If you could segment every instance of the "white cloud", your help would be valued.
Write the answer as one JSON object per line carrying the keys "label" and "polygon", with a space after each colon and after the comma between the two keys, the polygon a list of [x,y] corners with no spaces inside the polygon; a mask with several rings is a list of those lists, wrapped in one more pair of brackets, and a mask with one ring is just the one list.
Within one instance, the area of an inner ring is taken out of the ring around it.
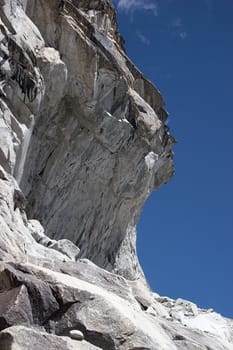
{"label": "white cloud", "polygon": [[143,44],[148,45],[150,45],[150,40],[144,35],[140,32],[135,33],[137,34],[137,36]]}
{"label": "white cloud", "polygon": [[118,9],[127,12],[133,12],[137,10],[142,10],[151,11],[156,17],[158,14],[158,7],[155,1],[156,0],[119,0],[117,5]]}
{"label": "white cloud", "polygon": [[179,33],[179,37],[183,40],[187,38],[188,35],[187,32],[183,31]]}
{"label": "white cloud", "polygon": [[183,40],[187,38],[188,34],[183,25],[183,23],[180,17],[177,17],[172,20],[170,28],[173,35],[177,37],[178,37]]}

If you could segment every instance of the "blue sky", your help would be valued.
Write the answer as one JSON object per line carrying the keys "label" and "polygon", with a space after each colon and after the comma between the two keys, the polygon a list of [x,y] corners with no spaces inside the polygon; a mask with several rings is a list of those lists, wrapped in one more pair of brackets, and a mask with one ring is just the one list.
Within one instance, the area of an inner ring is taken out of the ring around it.
{"label": "blue sky", "polygon": [[168,124],[178,143],[174,150],[176,173],[173,179],[158,191],[153,193],[146,203],[138,227],[138,254],[146,275],[152,288],[161,295],[168,295],[174,298],[180,297],[191,300],[204,308],[212,308],[226,316],[233,318],[233,145],[233,0],[116,0],[120,31],[126,40],[126,49],[129,56],[139,68],[161,91],[166,101],[166,107],[170,114]]}

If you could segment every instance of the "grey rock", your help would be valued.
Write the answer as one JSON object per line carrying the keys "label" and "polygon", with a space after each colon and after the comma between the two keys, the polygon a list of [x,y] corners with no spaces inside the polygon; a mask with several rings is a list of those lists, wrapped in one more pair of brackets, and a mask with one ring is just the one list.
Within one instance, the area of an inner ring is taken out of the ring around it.
{"label": "grey rock", "polygon": [[[29,307],[26,297],[24,288],[24,300],[21,295],[17,299],[16,307],[13,305],[11,305],[14,313],[14,308],[18,308],[19,317],[24,314],[24,312],[31,309],[33,319],[33,323],[39,325],[43,325],[51,315],[59,309],[59,305],[52,292],[52,290],[49,285],[34,276],[27,273],[27,269],[16,265],[17,266],[1,263],[0,266],[0,276],[1,288],[4,290],[13,289],[17,291],[16,287],[23,285],[25,286],[28,294],[31,307]],[[28,320],[30,320],[30,312],[28,312]],[[27,310],[24,309],[24,303],[27,308]],[[13,303],[14,301],[13,297],[11,303]],[[22,301],[20,304],[17,300]]]}
{"label": "grey rock", "polygon": [[[39,222],[35,220],[33,222],[34,228],[32,229],[31,221],[28,222],[26,215],[23,209],[25,199],[23,194],[14,178],[8,174],[2,169],[2,175],[0,179],[0,186],[1,190],[0,197],[0,228],[1,232],[0,237],[0,250],[1,248],[0,260],[11,260],[12,258],[18,261],[22,261],[33,262],[37,264],[44,262],[50,263],[50,265],[54,265],[54,260],[72,260],[67,256],[53,249],[48,248],[38,244],[32,236],[32,231],[35,236],[37,238],[44,234],[44,230]],[[3,258],[7,256],[8,254],[10,258]]]}
{"label": "grey rock", "polygon": [[49,247],[60,252],[65,255],[69,257],[71,260],[76,261],[78,257],[80,250],[74,243],[67,239],[63,239],[56,241],[52,241],[50,245],[49,243]]}
{"label": "grey rock", "polygon": [[62,336],[69,336],[70,330],[77,329],[82,331],[86,340],[90,343],[98,347],[105,349],[120,349],[147,346],[148,348],[161,349],[162,346],[166,346],[171,349],[175,349],[171,341],[164,332],[156,320],[150,319],[141,309],[137,303],[132,303],[101,287],[67,275],[59,273],[43,268],[39,268],[33,265],[28,265],[24,267],[27,273],[23,278],[31,278],[31,276],[38,279],[37,285],[40,285],[39,281],[43,282],[50,286],[60,306],[58,311],[56,311],[47,318],[47,322],[43,323],[48,331],[52,320],[53,322],[55,334]]}
{"label": "grey rock", "polygon": [[25,6],[26,13],[38,27],[47,46],[54,46],[41,48],[37,56],[45,87],[45,92],[31,138],[26,161],[29,165],[24,171],[21,186],[28,199],[27,211],[30,218],[38,217],[46,228],[46,234],[52,239],[70,239],[80,248],[80,257],[88,258],[100,266],[132,279],[138,278],[143,275],[137,259],[135,245],[137,221],[144,202],[152,190],[159,187],[171,177],[173,170],[171,147],[173,142],[160,116],[160,111],[164,103],[161,95],[130,62],[119,44],[115,13],[108,2],[99,1],[86,3],[74,1],[66,2],[62,16],[52,2],[43,1],[39,3],[33,0]]}
{"label": "grey rock", "polygon": [[[53,293],[53,297],[47,295],[47,301],[55,296],[58,306],[52,311],[51,306],[45,308],[49,311],[46,317],[35,317],[35,325],[44,327],[47,331],[61,337],[70,336],[70,331],[79,330],[83,333],[85,340],[92,345],[106,350],[143,348],[156,350],[165,349],[173,350],[180,349],[210,348],[214,350],[232,350],[230,335],[230,329],[224,319],[219,316],[217,323],[212,323],[207,319],[206,326],[210,328],[206,332],[191,325],[186,327],[179,322],[165,320],[159,309],[154,305],[156,315],[143,311],[137,302],[133,303],[122,295],[118,296],[115,292],[109,291],[105,288],[68,275],[63,273],[53,272],[49,269],[42,268],[28,263],[24,268],[18,266],[17,270],[5,265],[4,273],[2,273],[5,286],[11,284],[13,274],[14,280],[24,282],[32,292],[32,284],[41,291],[40,296],[46,297],[42,286],[46,285]],[[36,303],[32,302],[32,310],[34,314],[38,313],[37,309],[41,308],[42,314],[45,307],[42,302]],[[216,335],[211,330],[217,329],[222,330]],[[198,317],[203,312],[198,309]],[[24,269],[24,272],[19,272],[19,269]],[[203,330],[206,324],[202,324]],[[95,268],[93,264],[89,266]]]}
{"label": "grey rock", "polygon": [[5,329],[7,330],[0,332],[0,344],[1,350],[15,350],[13,349],[22,350],[36,350],[49,349],[70,350],[74,350],[78,349],[83,350],[96,350],[100,349],[84,341],[79,344],[77,349],[77,342],[66,337],[60,337],[53,335],[47,333],[35,328],[34,329],[21,326],[16,326]]}
{"label": "grey rock", "polygon": [[31,325],[33,324],[33,319],[31,307],[29,297],[27,292],[27,288],[23,285],[22,286],[2,291],[0,291],[0,330],[2,330],[13,325],[18,325],[22,324]]}
{"label": "grey rock", "polygon": [[128,301],[133,304],[137,304],[134,295],[130,282],[121,276],[117,275],[118,274],[111,273],[99,267],[86,259],[79,259],[75,264],[71,262],[59,263],[57,266],[57,271],[61,272],[80,279],[87,282],[100,287],[109,291]]}
{"label": "grey rock", "polygon": [[[195,304],[184,300],[161,297],[151,292],[137,258],[136,247],[136,226],[144,203],[151,192],[169,180],[174,171],[172,148],[175,142],[166,124],[167,114],[161,94],[127,58],[118,29],[114,7],[109,0],[65,1],[63,5],[56,0],[1,0],[0,5],[0,326],[0,350],[82,349],[125,350],[147,349],[152,350],[233,350],[233,322],[212,311],[199,309]],[[72,336],[83,333],[84,341],[71,340]]]}
{"label": "grey rock", "polygon": [[58,241],[50,239],[49,237],[45,235],[44,230],[44,229],[38,220],[29,220],[28,225],[30,231],[33,238],[40,244],[51,249],[53,249],[63,254],[71,259],[71,260],[76,261],[79,254],[80,250],[75,244],[70,241],[66,239],[62,239]]}

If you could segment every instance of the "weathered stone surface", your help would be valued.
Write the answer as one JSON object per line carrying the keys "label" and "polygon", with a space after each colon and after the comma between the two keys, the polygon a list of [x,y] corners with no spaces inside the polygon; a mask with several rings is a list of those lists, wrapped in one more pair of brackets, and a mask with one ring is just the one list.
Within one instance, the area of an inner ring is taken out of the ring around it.
{"label": "weathered stone surface", "polygon": [[[3,24],[1,45],[3,90],[5,96],[2,100],[2,164],[7,171],[13,173],[21,185],[29,201],[27,211],[30,216],[39,218],[46,227],[46,235],[57,238],[69,238],[81,247],[81,256],[90,258],[101,266],[132,278],[142,275],[135,252],[135,226],[143,203],[150,191],[169,179],[173,171],[171,145],[174,140],[168,135],[162,111],[163,100],[160,94],[130,62],[122,49],[120,37],[117,29],[115,13],[111,4],[107,1],[87,2],[67,1],[61,13],[57,1],[25,1],[18,5],[17,1],[11,1],[11,7],[6,1],[2,1],[1,12]],[[22,19],[16,22],[16,14]],[[38,27],[30,21],[29,16]],[[26,156],[28,166],[25,167]]]}
{"label": "weathered stone surface", "polygon": [[[201,310],[194,304],[185,300],[162,297],[151,292],[138,262],[136,251],[136,225],[144,202],[150,193],[169,180],[173,173],[172,147],[175,142],[166,125],[167,116],[161,94],[127,58],[117,26],[116,15],[110,0],[65,1],[51,0],[0,0],[0,7],[0,330],[0,350],[7,350],[64,350],[88,349],[119,350],[233,350],[233,322],[212,311]],[[75,334],[80,336],[80,340],[71,339]]]}
{"label": "weathered stone surface", "polygon": [[[63,337],[70,336],[70,331],[77,330],[82,332],[85,339],[88,343],[106,350],[123,349],[135,349],[140,348],[157,350],[195,349],[204,349],[209,348],[215,350],[232,350],[232,335],[230,327],[220,315],[214,314],[211,323],[208,314],[212,314],[199,309],[193,304],[182,300],[172,301],[172,305],[158,307],[159,301],[153,302],[149,308],[154,309],[154,313],[148,308],[145,312],[138,303],[132,301],[133,295],[129,298],[115,291],[108,291],[105,284],[97,286],[96,282],[90,283],[80,279],[63,273],[53,272],[49,269],[27,264],[23,268],[18,266],[14,268],[9,265],[5,265],[0,276],[5,287],[18,283],[24,283],[29,291],[29,295],[35,295],[31,300],[32,310],[35,325],[45,328],[47,332]],[[161,308],[167,308],[170,315],[174,305],[180,305],[184,314],[190,309],[190,304],[195,312],[189,312],[187,319],[190,323],[186,326],[174,315],[167,318]],[[203,315],[207,316],[200,325],[199,318]],[[39,298],[39,302],[34,301],[36,293]],[[90,268],[99,269],[90,263]],[[125,284],[121,276],[119,283]],[[43,303],[46,297],[47,306]],[[80,271],[84,263],[78,267]],[[36,316],[41,312],[41,317]],[[162,302],[167,298],[161,298]],[[46,308],[47,314],[43,313]],[[213,321],[218,319],[217,324]]]}
{"label": "weathered stone surface", "polygon": [[[15,268],[13,265],[1,263],[0,266],[0,275],[1,289],[5,290],[17,287],[23,285],[27,288],[29,298],[33,317],[33,322],[36,324],[41,325],[48,320],[50,316],[59,309],[59,305],[53,294],[51,289],[48,284],[39,279],[34,276],[27,273],[27,268],[26,270],[21,267],[16,265]],[[23,305],[16,305],[19,307],[19,311],[23,312]],[[12,297],[11,303],[14,303],[14,298]],[[30,320],[30,313],[28,316]]]}
{"label": "weathered stone surface", "polygon": [[87,2],[67,1],[62,12],[58,9],[56,1],[31,1],[25,5],[25,11],[38,27],[47,46],[54,48],[43,48],[37,53],[38,64],[45,84],[45,92],[34,128],[26,161],[31,165],[25,169],[21,185],[29,201],[27,211],[30,217],[38,217],[46,228],[46,234],[57,239],[67,238],[79,245],[81,257],[89,258],[100,266],[134,279],[142,274],[138,264],[135,249],[135,228],[141,208],[150,191],[156,188],[169,179],[173,171],[171,148],[172,138],[168,134],[159,112],[164,103],[160,94],[130,62],[119,44],[115,15],[112,6],[106,1]]}
{"label": "weathered stone surface", "polygon": [[[28,274],[21,275],[16,279],[26,280],[31,280],[38,286],[47,284],[59,302],[60,308],[49,316],[47,318],[47,322],[43,323],[47,330],[53,331],[58,335],[68,335],[70,330],[74,329],[78,329],[82,331],[86,340],[91,343],[104,349],[123,349],[146,346],[149,348],[160,349],[165,348],[175,349],[171,341],[156,320],[153,320],[145,314],[137,303],[131,303],[121,297],[98,286],[61,273],[53,272],[47,269],[39,268],[34,265],[24,266]],[[42,326],[42,318],[36,322]],[[37,305],[34,306],[37,312]],[[41,302],[39,304],[44,309]],[[8,266],[7,271],[11,270]],[[47,300],[51,299],[48,295]]]}
{"label": "weathered stone surface", "polygon": [[33,319],[31,307],[26,287],[23,285],[9,290],[0,291],[0,330],[8,327],[14,325],[25,324],[29,324],[27,325],[33,324]]}
{"label": "weathered stone surface", "polygon": [[[132,303],[136,304],[136,300],[135,300],[133,291],[132,290],[130,282],[121,276],[114,274],[100,268],[88,260],[86,259],[79,259],[75,264],[71,262],[61,263],[57,265],[57,272],[61,272],[80,279],[89,283],[96,285],[113,293],[124,299],[128,300]],[[145,292],[149,293],[148,288]]]}
{"label": "weathered stone surface", "polygon": [[79,342],[72,340],[67,337],[60,337],[46,333],[38,329],[27,328],[22,326],[14,326],[0,332],[0,346],[1,350],[37,350],[48,349],[55,350],[53,349],[66,350],[96,350],[101,349],[94,346],[85,341]]}
{"label": "weathered stone surface", "polygon": [[70,241],[66,239],[62,239],[58,241],[54,240],[51,239],[44,234],[44,229],[41,225],[37,220],[31,220],[28,222],[28,226],[33,238],[40,244],[51,249],[57,250],[72,260],[75,261],[77,260],[80,250],[79,249],[75,244]]}

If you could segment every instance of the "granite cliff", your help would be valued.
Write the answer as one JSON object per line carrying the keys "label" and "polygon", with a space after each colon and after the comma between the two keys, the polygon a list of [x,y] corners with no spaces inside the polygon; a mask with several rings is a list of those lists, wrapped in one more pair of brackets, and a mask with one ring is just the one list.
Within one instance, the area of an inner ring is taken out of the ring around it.
{"label": "granite cliff", "polygon": [[0,350],[80,349],[171,350],[179,349],[228,350],[233,349],[232,321],[224,318],[212,310],[200,310],[195,304],[181,299],[175,300],[157,295],[150,290],[137,258],[136,247],[136,225],[144,203],[149,194],[168,181],[173,174],[172,146],[175,142],[166,125],[167,114],[164,108],[164,101],[160,93],[131,62],[124,51],[124,41],[118,31],[115,9],[109,0],[0,0],[0,251]]}

